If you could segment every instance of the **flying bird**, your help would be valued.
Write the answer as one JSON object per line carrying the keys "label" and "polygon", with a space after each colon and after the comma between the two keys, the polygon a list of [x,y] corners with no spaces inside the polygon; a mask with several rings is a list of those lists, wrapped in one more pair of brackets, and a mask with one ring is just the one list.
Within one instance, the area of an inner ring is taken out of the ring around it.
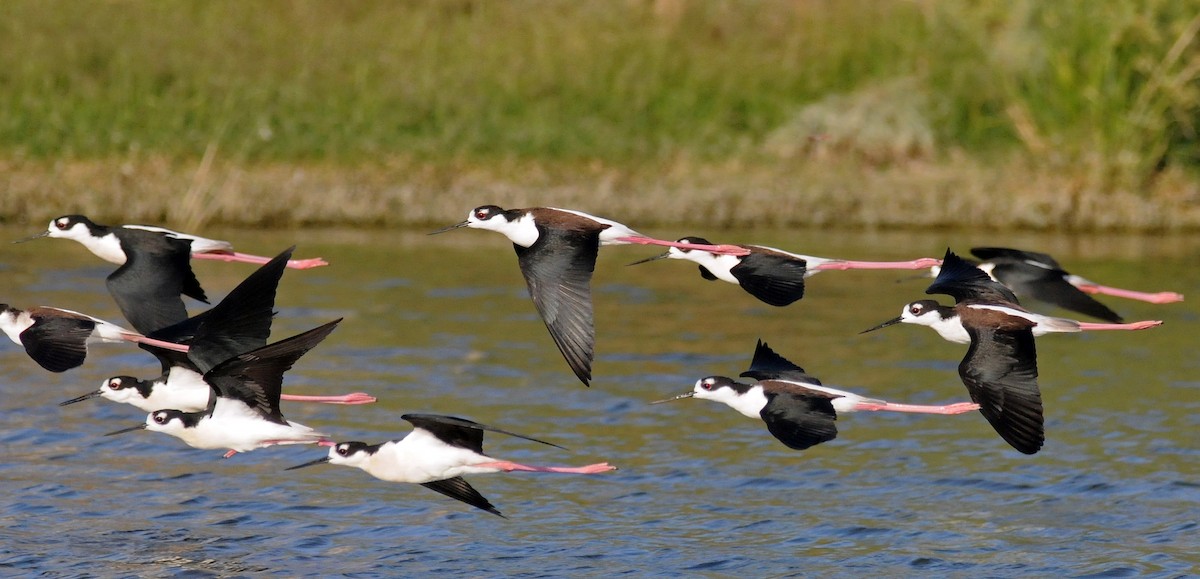
{"label": "flying bird", "polygon": [[402,439],[372,445],[357,441],[332,443],[327,457],[287,468],[292,470],[324,463],[356,467],[379,479],[392,482],[415,483],[498,516],[504,516],[491,503],[463,479],[462,475],[515,471],[581,474],[592,474],[615,470],[610,464],[600,463],[577,467],[554,467],[530,466],[493,458],[485,454],[482,447],[484,432],[489,431],[561,448],[551,443],[456,417],[426,414],[405,414],[400,417],[413,425],[413,431]]}
{"label": "flying bird", "polygon": [[89,343],[112,343],[124,341],[154,346],[169,351],[188,352],[189,346],[149,337],[106,321],[70,310],[43,306],[22,310],[6,304],[0,304],[0,329],[15,343],[24,347],[28,355],[43,368],[52,372],[62,372],[81,366],[87,357]]}
{"label": "flying bird", "polygon": [[[1017,304],[1011,290],[987,276],[984,272],[947,249],[939,274],[925,292],[951,295],[957,303],[952,309],[954,322],[947,322],[947,327],[961,326],[970,345],[958,368],[959,375],[973,401],[979,404],[981,412],[1001,437],[1014,448],[1025,454],[1035,454],[1045,444],[1043,406],[1037,379],[1038,375],[1034,328],[1040,325],[1036,318]],[[873,329],[892,324],[886,322]],[[925,316],[917,315],[914,319],[919,320]]]}
{"label": "flying bird", "polygon": [[[204,381],[203,375],[221,362],[266,345],[272,325],[277,287],[294,248],[289,248],[259,268],[239,284],[214,307],[182,322],[156,332],[151,336],[190,345],[186,354],[155,347],[144,347],[160,361],[162,372],[158,378],[146,380],[124,375],[107,378],[97,390],[61,403],[67,405],[98,397],[132,405],[147,412],[163,409],[198,411],[207,408],[211,386]],[[309,396],[282,394],[282,400],[351,404],[373,403],[376,399],[362,392],[339,396]]]}
{"label": "flying bird", "polygon": [[671,398],[652,402],[656,404],[693,397],[721,402],[749,417],[763,419],[770,433],[790,449],[803,450],[837,437],[836,421],[839,413],[866,411],[887,411],[946,415],[959,414],[980,409],[978,404],[966,403],[932,406],[891,403],[828,387],[796,365],[776,353],[760,340],[757,344],[751,367],[740,376],[754,379],[754,383],[743,383],[724,376],[711,376],[698,380],[692,390]]}
{"label": "flying bird", "polygon": [[224,456],[228,458],[237,453],[280,444],[313,444],[328,441],[328,436],[304,425],[286,420],[279,408],[283,375],[304,354],[328,336],[342,319],[338,319],[308,331],[226,360],[204,374],[203,379],[211,388],[207,409],[199,411],[185,411],[177,409],[162,409],[151,412],[143,424],[107,433],[113,435],[144,429],[176,436],[195,449],[230,449]]}
{"label": "flying bird", "polygon": [[818,257],[787,252],[779,249],[756,245],[735,245],[745,250],[744,254],[714,253],[702,247],[720,247],[701,237],[683,237],[677,243],[696,246],[692,248],[672,247],[662,254],[628,264],[635,265],[661,259],[681,259],[697,263],[702,277],[711,281],[720,280],[738,285],[762,302],[779,307],[790,305],[804,296],[805,279],[821,271],[859,269],[922,269],[937,265],[941,261],[931,258],[900,262],[875,262],[855,261]]}
{"label": "flying bird", "polygon": [[[600,246],[632,243],[687,247],[691,244],[658,240],[638,233],[623,224],[577,211],[542,207],[506,210],[494,205],[485,205],[473,209],[466,220],[431,233],[436,234],[463,227],[495,231],[504,235],[512,242],[532,300],[558,348],[579,380],[588,386],[591,376],[591,366],[594,354],[594,323],[590,284]],[[732,246],[707,246],[710,251],[744,253],[744,248]]]}

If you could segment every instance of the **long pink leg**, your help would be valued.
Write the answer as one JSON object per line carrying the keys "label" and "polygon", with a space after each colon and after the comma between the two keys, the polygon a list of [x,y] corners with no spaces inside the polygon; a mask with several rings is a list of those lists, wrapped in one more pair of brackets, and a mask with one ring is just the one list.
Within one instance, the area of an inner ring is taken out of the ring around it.
{"label": "long pink leg", "polygon": [[924,269],[939,265],[941,260],[930,258],[921,258],[916,260],[895,262],[879,262],[836,260],[809,267],[809,271],[864,269]]}
{"label": "long pink leg", "polygon": [[352,405],[366,404],[373,403],[377,401],[375,397],[365,393],[358,392],[337,396],[314,396],[283,394],[281,396],[281,400],[305,402]]}
{"label": "long pink leg", "polygon": [[860,403],[855,406],[855,410],[868,411],[893,411],[898,412],[949,415],[959,414],[980,409],[978,404],[965,402],[939,406],[914,405],[885,402],[881,404],[877,403]]}
{"label": "long pink leg", "polygon": [[234,450],[230,450],[222,456],[222,458],[226,459],[230,458],[236,454],[238,454],[238,451]]}
{"label": "long pink leg", "polygon": [[1094,284],[1083,284],[1075,286],[1085,293],[1105,295],[1130,299],[1157,304],[1162,304],[1180,302],[1184,300],[1184,295],[1173,292],[1166,292],[1150,293],[1127,290]]}
{"label": "long pink leg", "polygon": [[751,252],[748,249],[734,245],[723,244],[721,245],[712,245],[685,243],[661,240],[647,237],[640,237],[629,236],[625,237],[615,238],[619,241],[630,243],[648,245],[656,245],[668,247],[675,247],[680,249],[699,250],[715,254],[719,254],[739,256],[747,255]]}
{"label": "long pink leg", "polygon": [[[194,253],[190,256],[194,259],[213,260],[229,262],[236,262],[256,264],[260,265],[268,263],[271,258],[235,252],[224,253],[222,252],[207,252],[203,253]],[[295,269],[308,269],[327,265],[329,263],[320,258],[310,258],[308,259],[298,259],[288,260],[287,267]]]}
{"label": "long pink leg", "polygon": [[131,334],[122,334],[122,338],[128,341],[150,345],[174,351],[185,352],[189,351],[189,346],[150,338],[137,334],[129,333]]}
{"label": "long pink leg", "polygon": [[1118,323],[1100,323],[1078,322],[1081,331],[1104,330],[1140,330],[1158,326],[1164,323],[1160,320],[1147,320],[1137,322],[1117,324]]}
{"label": "long pink leg", "polygon": [[515,471],[536,472],[564,473],[569,474],[592,474],[616,470],[616,466],[612,466],[607,463],[600,463],[588,465],[580,467],[549,467],[529,466],[507,461],[495,461],[470,465],[472,466],[488,468],[495,468],[507,472]]}

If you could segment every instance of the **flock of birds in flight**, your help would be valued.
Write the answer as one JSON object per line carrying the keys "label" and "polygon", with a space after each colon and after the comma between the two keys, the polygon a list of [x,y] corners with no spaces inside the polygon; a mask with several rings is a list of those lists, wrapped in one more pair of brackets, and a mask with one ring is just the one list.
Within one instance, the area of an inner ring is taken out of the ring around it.
{"label": "flock of birds in flight", "polygon": [[[114,375],[93,391],[61,403],[69,405],[96,398],[132,405],[149,414],[142,424],[108,433],[112,435],[144,429],[174,436],[193,448],[227,450],[225,457],[277,444],[316,444],[329,447],[327,456],[287,470],[326,463],[356,467],[384,481],[415,483],[499,516],[500,511],[463,479],[463,475],[516,471],[592,474],[616,469],[606,462],[575,467],[531,466],[489,457],[481,448],[485,430],[557,447],[552,443],[456,417],[430,414],[403,414],[414,430],[403,438],[378,444],[343,441],[283,417],[280,401],[367,405],[376,399],[365,393],[313,396],[282,394],[283,374],[338,326],[340,319],[269,344],[276,290],[286,268],[305,269],[327,265],[322,259],[292,259],[292,247],[272,259],[235,252],[229,243],[149,226],[103,226],[77,214],[52,219],[47,230],[19,242],[45,237],[76,240],[100,258],[118,265],[105,284],[133,330],[70,310],[42,306],[24,310],[0,303],[0,328],[46,371],[63,372],[84,364],[89,342],[133,342],[157,357],[162,375],[149,379]],[[473,209],[466,220],[433,233],[465,227],[500,232],[512,242],[531,297],[555,344],[578,379],[588,386],[595,340],[590,285],[600,245],[639,244],[666,246],[667,252],[634,264],[666,258],[694,261],[705,279],[731,282],[766,304],[783,307],[803,298],[806,278],[823,270],[870,269],[931,269],[937,275],[925,293],[951,295],[954,307],[923,299],[904,305],[901,315],[865,331],[905,322],[930,327],[946,340],[970,345],[957,370],[972,402],[930,406],[893,403],[827,387],[760,341],[742,382],[723,376],[702,377],[690,391],[657,403],[692,397],[722,402],[748,417],[761,419],[773,436],[791,449],[802,450],[835,438],[838,412],[887,411],[950,415],[978,410],[1006,442],[1024,454],[1038,453],[1045,440],[1034,337],[1053,332],[1147,329],[1162,321],[1127,322],[1088,294],[1105,294],[1156,303],[1180,302],[1183,296],[1169,292],[1150,294],[1107,287],[1068,273],[1049,255],[1003,248],[973,248],[977,263],[947,251],[942,260],[926,258],[903,262],[864,262],[806,256],[764,246],[714,244],[698,236],[669,241],[647,237],[619,223],[577,211],[551,208],[510,209],[489,205]],[[182,296],[207,303],[207,298],[191,267],[191,258],[256,263],[260,267],[210,309],[189,318]],[[1105,321],[1094,323],[1035,314],[1018,305],[1019,294]]]}

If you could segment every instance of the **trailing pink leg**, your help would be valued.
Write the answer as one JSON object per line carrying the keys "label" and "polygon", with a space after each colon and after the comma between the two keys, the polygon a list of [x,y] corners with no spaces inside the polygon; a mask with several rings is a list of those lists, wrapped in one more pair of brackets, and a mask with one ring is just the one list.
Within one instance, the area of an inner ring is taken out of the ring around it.
{"label": "trailing pink leg", "polygon": [[1180,302],[1184,300],[1184,295],[1173,292],[1168,292],[1148,293],[1109,287],[1096,284],[1077,284],[1076,287],[1085,293],[1105,295],[1130,299],[1157,304],[1162,304]]}
{"label": "trailing pink leg", "polygon": [[234,450],[229,450],[229,451],[225,453],[222,457],[222,458],[226,459],[230,458],[236,454],[238,454],[238,451]]}
{"label": "trailing pink leg", "polygon": [[1140,330],[1158,326],[1164,323],[1160,320],[1147,320],[1138,322],[1126,323],[1101,323],[1079,322],[1079,327],[1081,331],[1104,330]]}
{"label": "trailing pink leg", "polygon": [[693,250],[699,250],[715,254],[719,254],[739,256],[747,255],[751,252],[747,249],[736,245],[721,244],[723,245],[713,245],[697,244],[660,240],[647,237],[640,237],[629,236],[617,238],[617,240],[628,243],[648,245],[656,245],[675,248]]}
{"label": "trailing pink leg", "polygon": [[944,415],[955,415],[980,409],[979,404],[965,402],[939,406],[916,405],[902,404],[883,402],[885,403],[860,403],[855,406],[855,410],[866,411],[889,411],[911,413],[935,414]]}
{"label": "trailing pink leg", "polygon": [[939,265],[941,260],[930,258],[921,258],[916,260],[896,262],[879,262],[835,260],[808,267],[810,271],[865,269],[924,269]]}
{"label": "trailing pink leg", "polygon": [[607,463],[600,463],[577,467],[547,467],[529,466],[507,461],[495,461],[470,465],[475,467],[494,468],[507,472],[515,471],[534,472],[542,472],[572,474],[592,474],[616,470],[616,466],[612,466]]}
{"label": "trailing pink leg", "polygon": [[353,405],[366,404],[373,403],[377,401],[375,397],[365,393],[359,392],[336,396],[314,396],[283,394],[280,396],[281,400],[304,402],[336,404]]}
{"label": "trailing pink leg", "polygon": [[186,345],[169,342],[146,337],[139,334],[131,333],[122,334],[122,338],[128,341],[138,343],[154,346],[169,350],[181,352],[188,352],[190,348]]}
{"label": "trailing pink leg", "polygon": [[[235,262],[256,264],[260,265],[268,263],[272,258],[265,257],[235,252],[204,252],[202,253],[194,253],[190,256],[194,259],[215,260],[229,262]],[[328,265],[327,262],[320,258],[310,258],[308,259],[298,259],[288,260],[287,267],[295,269],[308,269]]]}

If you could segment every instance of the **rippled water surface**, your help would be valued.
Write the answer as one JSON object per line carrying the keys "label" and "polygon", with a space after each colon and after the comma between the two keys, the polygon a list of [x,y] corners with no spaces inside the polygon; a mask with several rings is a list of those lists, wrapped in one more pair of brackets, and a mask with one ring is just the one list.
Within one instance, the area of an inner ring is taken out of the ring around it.
{"label": "rippled water surface", "polygon": [[[805,253],[855,259],[906,259],[979,245],[1004,245],[1049,251],[1075,273],[1123,287],[1184,292],[1193,301],[1163,306],[1104,298],[1128,319],[1165,319],[1166,325],[1150,331],[1046,336],[1037,342],[1049,440],[1041,453],[1026,457],[1008,448],[977,413],[946,417],[859,413],[841,417],[839,439],[803,452],[789,451],[756,422],[716,403],[694,400],[651,406],[647,402],[685,391],[701,376],[741,372],[760,337],[825,383],[893,401],[931,404],[968,399],[955,369],[966,347],[943,342],[930,330],[905,325],[862,336],[857,332],[898,314],[928,283],[896,272],[827,272],[810,279],[805,299],[785,309],[770,308],[729,284],[704,281],[690,264],[663,261],[627,268],[623,264],[657,253],[646,247],[605,247],[594,280],[597,332],[596,380],[585,389],[566,367],[529,302],[509,243],[494,233],[462,230],[431,238],[415,231],[205,231],[266,255],[299,241],[298,257],[322,255],[334,266],[286,273],[277,300],[276,340],[341,316],[343,325],[289,373],[284,388],[293,393],[369,391],[381,399],[373,406],[284,405],[288,417],[348,440],[378,442],[406,434],[405,411],[453,414],[562,444],[568,451],[489,434],[484,446],[493,456],[534,464],[615,463],[621,470],[595,477],[517,473],[468,477],[509,519],[489,515],[415,485],[386,484],[353,469],[326,465],[287,473],[283,468],[323,456],[315,447],[275,447],[222,460],[219,451],[192,450],[174,438],[149,432],[101,436],[144,419],[138,410],[94,400],[60,409],[56,403],[94,389],[111,374],[158,375],[154,358],[126,345],[96,345],[84,367],[59,375],[44,372],[11,342],[0,347],[4,376],[0,420],[0,575],[219,576],[256,574],[378,576],[448,573],[472,576],[738,575],[743,576],[1176,576],[1200,573],[1200,355],[1197,351],[1200,239],[1193,237],[1068,237],[838,232],[725,232],[721,241],[757,242]],[[121,320],[102,283],[110,268],[72,242],[44,240],[21,245],[0,244],[5,301],[19,306],[54,305]],[[247,265],[197,262],[194,267],[211,298],[221,297],[253,268]],[[32,230],[0,229],[3,240],[24,237]],[[700,232],[646,231],[668,239]]]}

